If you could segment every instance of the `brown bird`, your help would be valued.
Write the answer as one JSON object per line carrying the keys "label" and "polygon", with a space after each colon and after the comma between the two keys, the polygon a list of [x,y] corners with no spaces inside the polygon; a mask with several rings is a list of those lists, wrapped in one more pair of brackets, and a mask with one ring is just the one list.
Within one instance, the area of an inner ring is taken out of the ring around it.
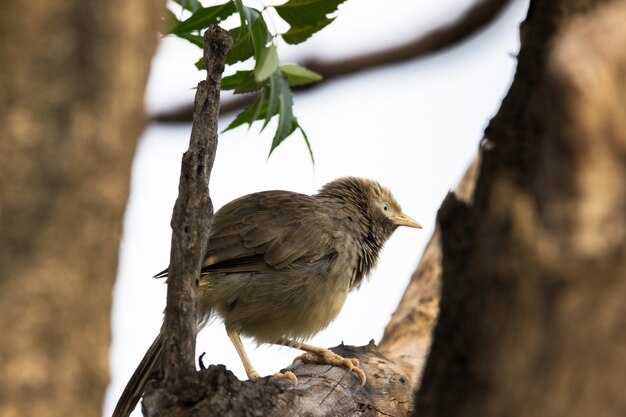
{"label": "brown bird", "polygon": [[[197,328],[199,332],[214,314],[222,318],[228,335],[240,356],[249,379],[259,378],[244,350],[240,335],[249,336],[259,343],[277,344],[299,349],[307,353],[297,358],[303,361],[337,365],[356,373],[364,384],[366,378],[356,359],[344,358],[326,349],[302,343],[328,326],[339,313],[349,292],[359,287],[376,264],[381,248],[398,226],[421,228],[420,224],[403,213],[390,191],[374,181],[347,176],[328,183],[316,194],[311,196],[285,191],[266,191],[246,195],[227,204],[215,213],[199,282]],[[151,373],[159,368],[163,339],[160,333],[145,355],[126,387],[113,413],[113,417],[126,417],[131,413],[143,393],[145,385]],[[298,382],[292,372],[277,374]],[[167,269],[156,276],[167,277]]]}

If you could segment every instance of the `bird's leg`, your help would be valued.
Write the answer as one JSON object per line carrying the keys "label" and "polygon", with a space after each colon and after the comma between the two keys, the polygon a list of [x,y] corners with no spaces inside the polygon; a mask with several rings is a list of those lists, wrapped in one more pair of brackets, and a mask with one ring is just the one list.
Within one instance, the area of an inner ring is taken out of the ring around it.
{"label": "bird's leg", "polygon": [[253,367],[245,351],[238,331],[235,331],[226,327],[227,334],[234,346],[242,362],[245,369],[247,375],[250,380],[254,380],[260,378],[260,376]]}
{"label": "bird's leg", "polygon": [[358,359],[354,358],[345,358],[336,354],[328,349],[314,346],[298,342],[285,338],[280,338],[275,344],[296,348],[306,352],[306,353],[295,358],[294,363],[299,360],[305,363],[311,363],[326,364],[343,367],[350,372],[354,372],[360,379],[363,386],[366,382],[366,376],[364,372],[360,367],[360,363]]}

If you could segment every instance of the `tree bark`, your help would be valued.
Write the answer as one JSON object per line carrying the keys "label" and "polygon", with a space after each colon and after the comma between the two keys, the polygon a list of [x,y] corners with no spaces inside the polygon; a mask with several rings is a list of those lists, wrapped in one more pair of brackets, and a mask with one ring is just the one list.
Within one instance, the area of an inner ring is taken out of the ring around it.
{"label": "tree bark", "polygon": [[164,1],[105,1],[87,2],[76,0],[57,2],[36,0],[25,2],[6,2],[0,11],[0,215],[0,331],[0,373],[3,379],[0,390],[0,416],[100,416],[108,379],[111,297],[115,277],[123,215],[128,194],[130,167],[137,140],[144,126],[144,91],[151,59],[157,43],[157,30]]}
{"label": "tree bark", "polygon": [[359,379],[342,368],[325,365],[299,363],[287,368],[297,375],[299,383],[295,386],[284,378],[265,377],[254,381],[241,381],[221,365],[212,365],[198,373],[198,380],[188,384],[176,394],[158,390],[148,389],[143,404],[146,415],[154,417],[160,416],[229,417],[265,416],[269,417],[302,416],[318,417],[329,416],[337,417],[390,415],[398,417],[410,415],[412,408],[412,386],[409,378],[397,364],[385,357],[372,342],[364,347],[338,346],[331,350],[345,357],[357,357],[369,378],[366,386],[362,387]]}
{"label": "tree bark", "polygon": [[624,97],[626,90],[626,4],[622,1],[607,2],[562,0],[553,2],[533,1],[522,29],[522,42],[516,78],[499,112],[488,126],[474,202],[471,206],[451,196],[443,204],[439,214],[443,252],[443,282],[440,315],[420,390],[416,397],[416,413],[419,417],[452,415],[475,416],[622,416],[626,409],[623,390],[626,385],[626,304],[622,301],[626,290],[626,112]]}
{"label": "tree bark", "polygon": [[[386,327],[379,346],[381,352],[400,366],[409,377],[411,388],[416,389],[420,380],[432,342],[432,332],[439,314],[442,269],[441,232],[438,224],[410,281],[396,310]],[[481,158],[477,156],[454,191],[455,198],[468,204],[472,204],[473,196]]]}
{"label": "tree bark", "polygon": [[218,26],[210,26],[205,33],[204,57],[207,79],[199,83],[195,97],[194,118],[189,147],[182,158],[179,194],[174,207],[171,224],[173,230],[170,262],[168,270],[168,291],[164,325],[164,352],[162,360],[163,380],[157,382],[154,390],[148,390],[144,404],[147,416],[166,415],[170,416],[187,415],[187,407],[179,403],[194,402],[199,385],[195,367],[196,305],[197,290],[201,266],[208,241],[213,211],[208,185],[218,143],[218,124],[221,81],[226,58],[232,45],[232,40],[228,32]]}

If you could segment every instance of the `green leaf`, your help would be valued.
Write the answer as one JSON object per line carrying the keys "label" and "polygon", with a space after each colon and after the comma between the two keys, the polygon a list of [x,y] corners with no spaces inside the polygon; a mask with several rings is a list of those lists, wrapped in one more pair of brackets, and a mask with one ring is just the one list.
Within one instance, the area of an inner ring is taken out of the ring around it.
{"label": "green leaf", "polygon": [[241,0],[234,0],[234,6],[239,14],[242,27],[247,27],[249,33],[253,31],[252,27],[256,20],[261,17],[261,13],[258,9],[248,7],[244,5]]}
{"label": "green leaf", "polygon": [[239,0],[235,0],[235,6],[238,12],[239,12],[241,24],[239,36],[250,36],[256,60],[259,61],[264,50],[271,37],[266,24],[259,10],[242,5],[244,4]]}
{"label": "green leaf", "polygon": [[202,49],[204,48],[204,39],[202,36],[189,33],[182,33],[180,34],[176,34],[176,36],[181,37],[179,38],[185,39]]}
{"label": "green leaf", "polygon": [[196,61],[194,65],[199,70],[206,70],[206,63],[203,57],[202,57]]}
{"label": "green leaf", "polygon": [[332,18],[320,21],[312,25],[300,26],[292,26],[289,31],[281,35],[287,43],[292,45],[299,44],[305,41],[309,38],[315,33],[321,30],[335,20]]}
{"label": "green leaf", "polygon": [[294,121],[293,125],[292,134],[296,129],[300,130],[308,150],[311,160],[312,164],[315,164],[314,154],[313,153],[312,148],[307,135],[306,133],[299,123],[295,117],[294,116]]}
{"label": "green leaf", "polygon": [[298,26],[309,25],[317,22],[326,19],[328,14],[335,12],[340,4],[347,0],[290,0],[281,5],[275,6],[277,12],[288,24]]}
{"label": "green leaf", "polygon": [[162,18],[162,27],[160,30],[163,35],[167,35],[167,34],[171,33],[172,29],[180,24],[180,21],[172,11],[168,9],[166,9]]}
{"label": "green leaf", "polygon": [[272,154],[272,153],[293,131],[292,126],[294,122],[292,108],[293,104],[292,95],[287,82],[278,70],[271,76],[273,77],[274,87],[278,90],[279,108],[278,117],[279,115],[278,125],[273,139],[268,157]]}
{"label": "green leaf", "polygon": [[252,31],[251,30],[251,24],[252,24],[250,12],[248,7],[244,6],[242,1],[240,0],[234,0],[234,4],[237,11],[240,16],[241,25],[242,27],[246,25],[248,25],[248,32]]}
{"label": "green leaf", "polygon": [[202,6],[199,1],[195,0],[173,0],[177,3],[183,8],[189,11],[194,12],[201,8]]}
{"label": "green leaf", "polygon": [[251,31],[252,41],[255,53],[255,57],[258,62],[261,59],[264,52],[268,43],[272,38],[272,37],[263,18],[257,18],[254,22],[251,27]]}
{"label": "green leaf", "polygon": [[290,30],[282,36],[286,42],[292,44],[301,43],[313,34],[326,26],[334,19],[327,16],[336,11],[338,6],[346,0],[290,0],[285,3],[274,8],[282,19],[286,21],[290,26]]}
{"label": "green leaf", "polygon": [[[304,130],[293,115],[292,107],[293,103],[291,91],[287,82],[280,71],[275,71],[270,78],[270,86],[269,97],[267,87],[263,88],[253,103],[244,109],[223,132],[236,128],[245,124],[251,126],[256,121],[266,119],[261,130],[263,130],[269,121],[274,115],[278,114],[278,123],[269,154],[268,158],[276,148],[288,137],[297,130],[301,132],[305,141],[312,162],[314,163],[314,158],[310,142]],[[243,74],[233,74],[232,80],[243,78]]]}
{"label": "green leaf", "polygon": [[[253,108],[253,120],[259,120],[264,118],[268,110],[267,106],[267,102],[265,99],[266,95],[266,91],[267,90],[263,89],[260,94],[261,99]],[[251,128],[251,123],[250,126]]]}
{"label": "green leaf", "polygon": [[262,126],[261,131],[263,131],[274,115],[278,113],[279,109],[279,96],[280,92],[278,87],[276,83],[276,77],[272,76],[270,79],[269,94],[267,108],[268,109],[266,113],[264,122]]}
{"label": "green leaf", "polygon": [[251,76],[252,71],[237,71],[234,75],[227,76],[222,79],[221,88],[223,90],[233,90],[240,84],[245,80]]}
{"label": "green leaf", "polygon": [[234,90],[234,94],[247,93],[256,91],[262,88],[266,83],[261,84],[257,83],[254,77],[253,71],[247,70],[249,71],[239,71],[234,74],[230,76],[224,77],[222,80],[222,90]]}
{"label": "green leaf", "polygon": [[196,11],[187,19],[181,22],[176,26],[172,28],[170,32],[179,36],[186,33],[197,30],[201,30],[206,28],[213,24],[217,24],[231,15],[236,11],[235,7],[232,2],[229,2],[219,5],[206,8],[200,8]]}
{"label": "green leaf", "polygon": [[229,31],[234,41],[230,52],[226,59],[226,64],[230,65],[247,60],[254,55],[254,49],[251,38],[247,29],[239,27]]}
{"label": "green leaf", "polygon": [[269,47],[264,49],[259,60],[258,59],[254,70],[255,80],[258,82],[262,82],[268,78],[277,70],[278,66],[278,56],[275,44],[273,42]]}
{"label": "green leaf", "polygon": [[266,86],[267,83],[262,83],[260,84],[256,82],[253,76],[247,79],[235,88],[234,91],[235,94],[239,94],[250,93],[258,90]]}
{"label": "green leaf", "polygon": [[318,73],[296,64],[285,64],[280,67],[281,72],[286,78],[288,83],[290,87],[305,85],[311,83],[318,82],[322,80],[322,76]]}
{"label": "green leaf", "polygon": [[244,109],[222,133],[240,126],[244,124],[252,125],[254,121],[264,119],[266,115],[267,109],[267,101],[265,98],[265,93],[263,90],[252,104]]}

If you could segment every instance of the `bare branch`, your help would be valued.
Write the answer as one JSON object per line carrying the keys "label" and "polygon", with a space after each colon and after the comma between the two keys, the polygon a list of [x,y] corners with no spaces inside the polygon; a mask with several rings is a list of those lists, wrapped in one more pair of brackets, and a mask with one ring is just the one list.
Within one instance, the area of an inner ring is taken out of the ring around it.
{"label": "bare branch", "polygon": [[295,386],[284,378],[263,378],[252,381],[240,381],[222,365],[212,365],[198,373],[198,383],[187,385],[185,395],[186,401],[176,404],[172,401],[168,404],[154,402],[154,398],[145,397],[143,405],[155,412],[146,415],[172,415],[173,409],[180,410],[180,416],[208,417],[223,416],[238,416],[251,417],[260,415],[270,417],[297,416],[318,416],[351,417],[357,415],[365,417],[391,416],[408,417],[412,411],[412,384],[399,366],[382,355],[374,343],[362,347],[341,346],[331,349],[337,354],[358,358],[368,375],[368,383],[363,388],[359,378],[342,368],[326,365],[299,363],[288,368],[298,376],[299,383]]}
{"label": "bare branch", "polygon": [[217,130],[221,77],[224,67],[224,61],[232,43],[229,33],[214,25],[206,31],[204,56],[207,69],[207,80],[199,83],[194,106],[194,120],[189,147],[183,156],[179,189],[179,195],[176,201],[171,224],[173,231],[168,283],[167,306],[165,311],[164,334],[164,354],[163,359],[164,381],[167,388],[171,390],[195,375],[196,293],[201,261],[205,252],[213,210],[208,191],[209,179],[214,160],[218,137]]}

